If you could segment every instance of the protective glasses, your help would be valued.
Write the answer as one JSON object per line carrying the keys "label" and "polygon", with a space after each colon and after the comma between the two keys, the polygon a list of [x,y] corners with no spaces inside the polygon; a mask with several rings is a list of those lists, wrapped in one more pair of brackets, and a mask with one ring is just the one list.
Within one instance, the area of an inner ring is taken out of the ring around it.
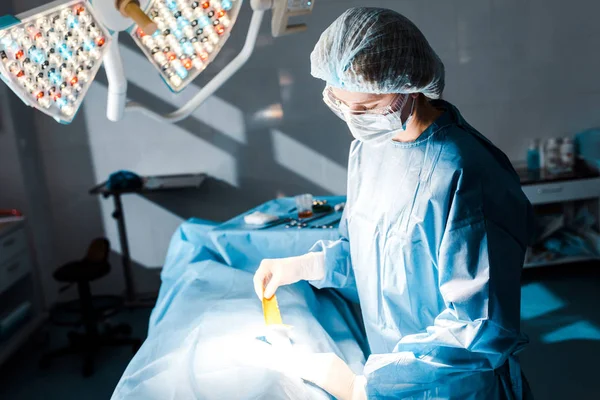
{"label": "protective glasses", "polygon": [[358,110],[352,109],[346,104],[337,98],[333,93],[330,86],[326,86],[323,92],[323,101],[337,116],[349,124],[360,127],[370,126],[376,121],[380,123],[385,122],[392,127],[402,124],[401,117],[401,111],[407,103],[409,95],[399,94],[390,100],[389,104],[371,109]]}

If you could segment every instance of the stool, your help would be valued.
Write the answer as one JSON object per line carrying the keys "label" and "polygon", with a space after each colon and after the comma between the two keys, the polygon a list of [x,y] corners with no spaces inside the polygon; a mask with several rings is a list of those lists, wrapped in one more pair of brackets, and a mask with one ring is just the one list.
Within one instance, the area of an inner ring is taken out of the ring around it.
{"label": "stool", "polygon": [[131,346],[134,353],[141,347],[141,339],[125,337],[131,334],[131,327],[126,324],[109,327],[100,332],[98,324],[106,318],[105,309],[99,309],[94,306],[94,297],[91,293],[90,282],[105,276],[110,272],[110,265],[108,261],[110,250],[110,242],[104,238],[94,239],[90,245],[87,254],[82,260],[68,263],[57,269],[53,276],[57,281],[72,284],[77,284],[79,296],[79,307],[66,307],[81,312],[80,324],[84,326],[84,332],[80,333],[72,331],[68,333],[69,345],[65,347],[50,352],[43,355],[39,365],[43,368],[48,367],[54,358],[71,354],[83,354],[82,374],[86,377],[91,376],[94,370],[94,355],[102,346]]}

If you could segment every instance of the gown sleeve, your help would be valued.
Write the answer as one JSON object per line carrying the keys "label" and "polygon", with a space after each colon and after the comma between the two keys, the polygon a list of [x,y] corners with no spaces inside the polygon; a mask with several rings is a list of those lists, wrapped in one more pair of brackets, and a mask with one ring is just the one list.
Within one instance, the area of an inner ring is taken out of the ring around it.
{"label": "gown sleeve", "polygon": [[323,240],[319,241],[311,248],[310,252],[323,252],[325,261],[325,275],[323,279],[318,281],[309,281],[315,288],[331,288],[338,289],[350,299],[358,304],[358,297],[354,273],[351,262],[350,251],[350,244],[348,239],[347,216],[348,208],[346,208],[341,218],[339,228],[340,238],[336,240]]}

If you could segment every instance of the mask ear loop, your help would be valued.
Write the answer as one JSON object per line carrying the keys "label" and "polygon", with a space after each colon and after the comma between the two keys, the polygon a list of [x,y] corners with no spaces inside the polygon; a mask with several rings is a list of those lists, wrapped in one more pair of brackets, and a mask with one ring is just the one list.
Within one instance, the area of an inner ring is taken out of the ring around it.
{"label": "mask ear loop", "polygon": [[[389,106],[391,112],[384,114],[390,125],[395,125],[399,122],[404,129],[406,123],[402,119],[402,112],[408,102],[408,97],[411,95],[407,95],[406,99],[397,111],[392,111],[393,105]],[[413,102],[411,106],[411,110],[409,115],[406,120],[407,122],[414,112],[415,100],[417,100],[413,98]]]}
{"label": "mask ear loop", "polygon": [[416,97],[414,97],[413,100],[413,102],[411,106],[411,110],[407,119],[408,122],[408,118],[409,118],[413,115],[414,111],[415,101],[416,103]]}
{"label": "mask ear loop", "polygon": [[413,98],[413,101],[411,107],[410,112],[405,121],[402,122],[402,126],[405,131],[408,124],[411,120],[413,116],[415,106],[416,98]]}

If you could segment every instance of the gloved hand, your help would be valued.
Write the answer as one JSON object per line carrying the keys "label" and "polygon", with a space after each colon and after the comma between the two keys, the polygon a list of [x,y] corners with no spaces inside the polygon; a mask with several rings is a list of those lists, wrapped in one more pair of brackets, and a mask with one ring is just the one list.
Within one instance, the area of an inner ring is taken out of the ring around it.
{"label": "gloved hand", "polygon": [[279,286],[291,284],[295,283],[301,280],[319,280],[323,279],[325,275],[324,256],[323,252],[315,252],[296,257],[277,259],[266,259],[262,261],[254,276],[254,285],[257,296],[262,300],[264,291],[264,298],[270,299],[272,297]]}
{"label": "gloved hand", "polygon": [[364,376],[356,376],[345,362],[333,353],[315,353],[303,355],[299,361],[299,373],[302,379],[309,381],[320,387],[339,400],[363,400],[367,399],[366,390],[366,380]]}

